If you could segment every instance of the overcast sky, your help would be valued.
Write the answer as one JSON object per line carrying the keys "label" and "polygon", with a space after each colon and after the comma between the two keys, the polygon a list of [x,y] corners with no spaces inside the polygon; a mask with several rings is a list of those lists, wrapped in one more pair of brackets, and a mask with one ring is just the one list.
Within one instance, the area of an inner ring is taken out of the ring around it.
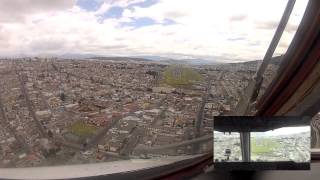
{"label": "overcast sky", "polygon": [[300,127],[287,127],[279,128],[274,130],[268,131],[263,134],[271,136],[284,135],[293,134],[305,132],[310,132],[310,126],[302,126]]}
{"label": "overcast sky", "polygon": [[[0,0],[0,56],[18,55],[22,54],[27,55],[60,55],[68,53],[87,53],[114,56],[151,55],[178,58],[205,58],[211,60],[230,62],[231,61],[244,61],[262,59],[274,33],[288,0]],[[288,25],[279,45],[275,54],[283,54],[286,50],[291,41],[303,15],[307,0],[297,0],[296,4]]]}
{"label": "overcast sky", "polygon": [[[310,126],[301,126],[299,127],[285,127],[272,130],[271,130],[264,132],[251,132],[252,136],[270,136],[287,135],[299,133],[306,132],[310,132]],[[214,131],[214,133],[220,134],[220,136],[224,132]],[[239,133],[233,132],[232,135],[236,135],[239,136]],[[226,131],[225,135],[229,135],[228,131],[227,133]]]}

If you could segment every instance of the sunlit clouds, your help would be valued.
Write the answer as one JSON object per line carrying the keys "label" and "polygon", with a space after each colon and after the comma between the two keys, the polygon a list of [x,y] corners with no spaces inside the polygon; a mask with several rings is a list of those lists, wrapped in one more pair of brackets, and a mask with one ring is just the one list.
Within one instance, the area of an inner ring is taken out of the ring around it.
{"label": "sunlit clouds", "polygon": [[[85,53],[109,56],[135,56],[148,55],[179,58],[203,58],[214,61],[245,61],[262,59],[274,33],[288,0],[244,0],[240,1],[228,0],[112,0],[90,0],[66,1],[62,0],[52,1],[30,0],[26,1],[14,0],[2,0],[0,4],[0,56],[38,55],[57,56],[68,53],[87,54]],[[275,54],[284,54],[292,39],[303,15],[307,0],[297,0],[294,10]]]}

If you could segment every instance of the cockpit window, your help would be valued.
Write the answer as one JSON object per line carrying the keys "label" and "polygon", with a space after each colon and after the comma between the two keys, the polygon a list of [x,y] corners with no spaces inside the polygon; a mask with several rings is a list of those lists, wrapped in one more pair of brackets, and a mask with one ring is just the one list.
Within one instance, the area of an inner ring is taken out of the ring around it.
{"label": "cockpit window", "polygon": [[[134,159],[148,159],[156,157],[194,155],[212,152],[213,146],[220,147],[217,162],[227,159],[237,161],[241,160],[239,133],[223,134],[217,132],[218,141],[212,142],[213,116],[232,114],[246,87],[255,73],[272,38],[287,2],[286,0],[266,0],[262,1],[250,0],[239,1],[203,0],[187,0],[182,2],[177,0],[77,0],[36,1],[2,0],[0,4],[0,168],[34,167],[83,164]],[[297,0],[294,10],[276,51],[267,70],[259,96],[260,97],[275,76],[282,58],[293,37],[303,15],[307,0]],[[232,148],[225,144],[225,139],[232,141],[236,148]],[[256,139],[253,145],[258,151],[260,140]]]}

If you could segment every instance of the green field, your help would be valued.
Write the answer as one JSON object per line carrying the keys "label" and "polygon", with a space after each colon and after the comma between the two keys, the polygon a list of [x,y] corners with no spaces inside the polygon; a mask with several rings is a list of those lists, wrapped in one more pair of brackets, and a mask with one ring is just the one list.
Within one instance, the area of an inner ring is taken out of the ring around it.
{"label": "green field", "polygon": [[276,141],[272,139],[264,138],[252,138],[251,143],[251,150],[253,154],[257,154],[270,153],[276,149],[280,147],[280,144]]}
{"label": "green field", "polygon": [[163,72],[164,82],[165,83],[171,86],[175,87],[184,86],[188,86],[192,85],[195,81],[200,81],[203,79],[201,75],[199,73],[192,69],[181,65],[173,65],[171,66],[170,66]]}
{"label": "green field", "polygon": [[69,127],[70,131],[74,134],[81,137],[88,137],[94,134],[97,130],[97,128],[93,126],[87,124],[83,122],[79,121],[80,122],[76,122]]}

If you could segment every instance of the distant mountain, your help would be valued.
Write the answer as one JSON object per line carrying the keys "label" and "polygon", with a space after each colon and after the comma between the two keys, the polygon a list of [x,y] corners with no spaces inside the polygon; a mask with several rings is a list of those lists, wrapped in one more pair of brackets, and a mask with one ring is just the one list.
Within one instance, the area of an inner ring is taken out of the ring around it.
{"label": "distant mountain", "polygon": [[[200,65],[224,65],[222,66],[237,65],[255,67],[263,61],[261,60],[256,60],[243,62],[229,63],[223,63],[213,60],[208,60],[208,58],[198,58],[182,59],[174,58],[176,59],[160,56],[149,55],[143,56],[106,56],[97,54],[93,54],[85,53],[87,54],[72,53],[68,53],[60,55],[45,53],[47,54],[39,54],[33,57],[54,57],[69,59],[89,59],[110,60],[117,60],[138,61],[152,61],[167,64],[179,64]],[[281,58],[282,60],[283,56],[276,56],[271,59],[271,64],[278,65],[281,63]],[[19,55],[11,56],[7,56],[10,57],[18,58],[27,57],[32,57],[28,55],[24,54],[17,54]],[[6,56],[1,56],[4,57]]]}
{"label": "distant mountain", "polygon": [[[231,64],[237,64],[250,65],[248,66],[252,65],[256,65],[263,62],[261,61],[263,60],[252,60],[254,61],[250,61],[235,63],[228,63]],[[284,56],[274,56],[276,57],[272,57],[270,63],[276,65],[280,65],[281,61],[283,57]]]}
{"label": "distant mountain", "polygon": [[186,60],[182,60],[190,64],[197,65],[204,65],[213,64],[217,64],[217,62],[213,61],[211,61],[203,59],[184,59]]}
{"label": "distant mountain", "polygon": [[107,56],[96,54],[84,54],[66,53],[68,54],[64,54],[57,57],[62,58],[75,58],[88,59],[92,59],[109,60],[135,60],[139,61],[143,60],[148,61],[157,61],[168,60],[168,58],[166,58],[158,56]]}
{"label": "distant mountain", "polygon": [[[44,54],[39,54],[35,56],[38,57],[54,57],[66,59],[89,59],[110,60],[116,60],[137,61],[152,61],[167,64],[179,64],[200,65],[209,65],[218,64],[216,63],[218,62],[205,59],[199,58],[181,59],[177,58],[172,58],[160,56],[153,55],[133,56],[108,56],[97,54],[87,53],[81,54],[83,53],[66,53],[61,55],[46,53]],[[29,56],[25,55],[21,54],[16,57],[31,57]]]}
{"label": "distant mountain", "polygon": [[151,61],[163,63],[168,64],[183,64],[196,65],[215,64],[217,63],[212,61],[201,59],[174,59],[158,56],[139,56],[121,57],[117,57],[99,56],[93,56],[88,58],[90,58],[90,59],[109,60],[119,60],[138,61]]}
{"label": "distant mountain", "polygon": [[117,60],[122,61],[120,60],[124,61],[122,60],[129,61],[150,61],[152,60],[142,58],[134,57],[124,57],[108,56],[93,56],[86,59],[88,59],[106,60]]}
{"label": "distant mountain", "polygon": [[81,54],[71,53],[67,53],[59,56],[56,57],[60,58],[71,59],[77,59],[75,58],[81,59],[85,59],[98,56],[100,55],[92,54]]}
{"label": "distant mountain", "polygon": [[217,62],[204,59],[197,58],[185,59],[175,59],[159,56],[132,56],[135,58],[140,58],[155,61],[160,61],[170,63],[184,63],[196,65],[211,64],[217,64],[215,63]]}
{"label": "distant mountain", "polygon": [[[168,58],[168,57],[148,55],[144,56],[106,56],[95,54],[89,54],[67,53],[65,54],[60,55],[46,54],[41,54],[36,56],[39,57],[53,57],[69,59],[89,59],[110,60],[116,60],[137,61],[152,61],[167,64],[179,64],[200,65],[215,65],[219,64],[224,65],[237,65],[255,67],[263,61],[261,60],[256,60],[244,62],[230,63],[220,63],[214,60],[209,60],[205,58],[199,58],[181,59],[175,58],[177,59]],[[276,56],[271,59],[271,64],[278,65],[279,65],[283,56]],[[29,56],[22,54],[20,54],[15,57],[27,57]]]}
{"label": "distant mountain", "polygon": [[140,58],[154,61],[158,61],[171,60],[169,58],[158,56],[132,56],[130,57],[136,58]]}

